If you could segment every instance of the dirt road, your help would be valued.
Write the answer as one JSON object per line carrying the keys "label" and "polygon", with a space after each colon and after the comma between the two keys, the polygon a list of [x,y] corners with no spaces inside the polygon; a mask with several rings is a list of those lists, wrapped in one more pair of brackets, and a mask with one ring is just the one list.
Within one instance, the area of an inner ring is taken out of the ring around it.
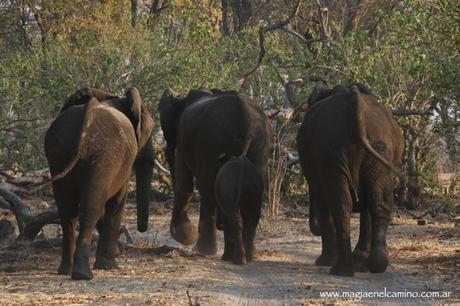
{"label": "dirt road", "polygon": [[[221,261],[218,256],[203,257],[183,248],[170,238],[168,227],[169,217],[166,209],[151,217],[152,225],[147,233],[141,234],[135,231],[134,210],[129,209],[125,221],[135,241],[119,258],[120,269],[113,271],[94,271],[95,279],[87,282],[76,282],[67,277],[55,275],[59,261],[60,248],[46,243],[33,247],[0,250],[0,305],[50,305],[54,304],[77,305],[83,304],[132,305],[186,305],[190,303],[188,293],[192,304],[209,305],[303,305],[328,303],[339,304],[405,304],[460,303],[460,260],[459,231],[448,225],[441,224],[418,227],[413,220],[396,216],[390,229],[390,254],[393,264],[385,274],[358,273],[353,279],[328,275],[328,268],[317,267],[313,264],[321,249],[320,238],[310,235],[305,217],[281,217],[277,220],[264,220],[259,229],[257,239],[258,256],[256,261],[246,266],[237,266]],[[363,292],[385,291],[424,292],[428,291],[451,291],[450,298],[363,298],[359,300],[341,297],[321,298],[321,292]],[[182,248],[178,251],[159,247],[164,245]],[[223,235],[219,234],[220,249],[218,255],[222,252]],[[355,235],[358,219],[354,217],[353,222]]]}

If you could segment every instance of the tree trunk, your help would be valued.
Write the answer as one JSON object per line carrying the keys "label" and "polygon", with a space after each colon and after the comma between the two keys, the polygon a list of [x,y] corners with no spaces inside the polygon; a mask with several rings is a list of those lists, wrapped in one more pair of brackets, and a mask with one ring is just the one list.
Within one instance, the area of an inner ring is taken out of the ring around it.
{"label": "tree trunk", "polygon": [[228,0],[222,0],[222,6],[221,10],[222,14],[222,22],[221,26],[223,34],[228,36],[229,34],[230,36],[230,30],[228,22],[228,17],[229,19],[228,12]]}
{"label": "tree trunk", "polygon": [[231,0],[231,4],[233,13],[233,31],[236,32],[244,30],[249,24],[250,18],[254,15],[255,5],[253,0]]}
{"label": "tree trunk", "polygon": [[131,24],[133,28],[135,28],[137,24],[137,17],[138,5],[138,1],[136,0],[131,0]]}
{"label": "tree trunk", "polygon": [[418,178],[416,168],[416,159],[415,152],[416,140],[416,135],[414,135],[413,131],[409,131],[407,135],[407,160],[408,176],[407,195],[407,199],[406,208],[412,210],[417,209],[421,191],[418,185]]}
{"label": "tree trunk", "polygon": [[348,33],[356,30],[358,25],[358,19],[362,16],[366,9],[369,3],[369,0],[359,0],[355,2],[356,1],[351,0],[347,0],[347,20],[344,29],[343,36],[346,36]]}

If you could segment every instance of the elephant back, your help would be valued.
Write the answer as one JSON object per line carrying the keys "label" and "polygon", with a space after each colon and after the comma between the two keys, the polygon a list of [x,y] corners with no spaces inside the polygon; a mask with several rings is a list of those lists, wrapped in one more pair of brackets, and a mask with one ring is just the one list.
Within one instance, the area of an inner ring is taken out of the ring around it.
{"label": "elephant back", "polygon": [[258,203],[257,199],[260,197],[263,192],[264,181],[258,168],[245,157],[233,157],[223,165],[218,171],[215,182],[215,189],[217,204],[221,211],[226,215],[231,215],[236,213],[242,204],[249,205]]}

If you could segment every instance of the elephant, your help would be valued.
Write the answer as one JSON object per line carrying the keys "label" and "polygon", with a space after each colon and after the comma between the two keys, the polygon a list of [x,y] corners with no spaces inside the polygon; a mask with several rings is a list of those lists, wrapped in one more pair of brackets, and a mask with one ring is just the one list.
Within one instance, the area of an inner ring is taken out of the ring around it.
{"label": "elephant", "polygon": [[[200,254],[213,255],[217,253],[216,236],[216,226],[219,226],[218,217],[226,217],[218,213],[216,200],[215,187],[216,176],[220,168],[233,157],[238,156],[245,150],[247,159],[253,164],[265,182],[271,135],[271,129],[269,121],[265,114],[254,100],[232,91],[223,91],[215,89],[194,89],[189,92],[187,96],[183,97],[170,90],[166,90],[159,103],[159,108],[161,125],[167,144],[166,154],[174,180],[174,204],[170,226],[172,237],[177,241],[185,245],[193,245],[196,241],[196,248]],[[198,231],[188,218],[187,209],[194,187],[194,177],[201,197]],[[231,239],[227,236],[226,241]]]}
{"label": "elephant", "polygon": [[[77,280],[88,280],[94,278],[89,265],[89,256],[92,233],[96,226],[99,232],[94,269],[111,269],[119,267],[115,259],[119,252],[118,245],[118,233],[124,207],[130,177],[133,165],[136,173],[137,207],[138,231],[146,231],[148,226],[149,194],[155,157],[151,137],[154,122],[137,89],[133,87],[126,90],[126,97],[119,98],[99,89],[89,88],[82,88],[68,98],[57,117],[46,132],[45,139],[45,153],[50,168],[53,191],[62,225],[63,236],[62,256],[58,274],[68,275]],[[75,234],[77,219],[80,225],[78,239]]]}
{"label": "elephant", "polygon": [[254,241],[256,230],[261,214],[261,210],[264,188],[264,182],[261,174],[255,165],[243,155],[239,157],[233,157],[220,168],[217,174],[215,184],[215,191],[218,208],[222,216],[225,245],[222,260],[231,261],[236,264],[245,264],[252,261],[254,256]]}
{"label": "elephant", "polygon": [[[353,277],[355,272],[383,273],[388,265],[388,252],[386,246],[386,236],[393,206],[393,173],[398,174],[404,147],[403,134],[391,111],[379,102],[369,89],[359,84],[353,84],[347,87],[339,85],[332,89],[322,89],[309,99],[309,107],[297,135],[297,145],[301,167],[309,187],[310,209],[310,228],[313,234],[322,237],[322,252],[314,264],[321,266],[332,266],[330,273],[334,275]],[[350,219],[352,210],[360,213],[360,225],[359,240],[352,254],[350,239]]]}

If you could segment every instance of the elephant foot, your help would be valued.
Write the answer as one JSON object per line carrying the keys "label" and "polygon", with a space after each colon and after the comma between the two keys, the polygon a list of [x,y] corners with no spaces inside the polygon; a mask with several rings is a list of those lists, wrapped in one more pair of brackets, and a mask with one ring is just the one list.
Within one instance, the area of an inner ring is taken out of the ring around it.
{"label": "elephant foot", "polygon": [[247,261],[245,257],[241,257],[243,258],[233,259],[232,262],[233,264],[240,265],[246,265],[247,263]]}
{"label": "elephant foot", "polygon": [[247,260],[245,255],[243,254],[238,254],[233,257],[232,263],[238,265],[245,265],[247,264]]}
{"label": "elephant foot", "polygon": [[184,245],[190,245],[194,244],[197,240],[198,234],[195,226],[192,225],[190,221],[188,221],[175,226],[171,224],[171,234],[174,239],[178,242]]}
{"label": "elephant foot", "polygon": [[70,275],[72,271],[72,264],[68,263],[61,263],[58,269],[58,274],[61,275]]}
{"label": "elephant foot", "polygon": [[368,260],[369,256],[368,253],[363,252],[358,250],[355,250],[353,254],[353,263],[354,271],[357,272],[367,272],[369,271],[368,264]]}
{"label": "elephant foot", "polygon": [[217,252],[217,246],[215,241],[206,241],[199,239],[195,247],[198,252],[203,255],[215,255]]}
{"label": "elephant foot", "polygon": [[337,260],[337,256],[334,254],[322,254],[316,259],[315,264],[315,265],[320,266],[332,266],[336,264]]}
{"label": "elephant foot", "polygon": [[319,219],[314,217],[310,217],[309,223],[309,227],[311,232],[314,236],[321,236],[322,234],[321,230],[320,223]]}
{"label": "elephant foot", "polygon": [[93,275],[90,269],[88,264],[85,264],[75,265],[75,263],[73,269],[71,273],[71,278],[74,280],[91,280],[93,277]]}
{"label": "elephant foot", "polygon": [[101,258],[96,258],[96,260],[93,266],[93,269],[100,269],[107,270],[118,269],[119,267],[119,266],[116,260],[103,257]]}
{"label": "elephant foot", "polygon": [[372,250],[368,260],[368,264],[369,270],[372,273],[381,273],[385,272],[387,267],[389,263],[387,250],[383,247],[379,247]]}
{"label": "elephant foot", "polygon": [[342,276],[349,277],[354,277],[354,272],[353,267],[352,265],[336,264],[331,268],[330,273],[332,275]]}
{"label": "elephant foot", "polygon": [[253,261],[255,257],[254,253],[248,254],[247,252],[246,257],[247,264],[248,263]]}

